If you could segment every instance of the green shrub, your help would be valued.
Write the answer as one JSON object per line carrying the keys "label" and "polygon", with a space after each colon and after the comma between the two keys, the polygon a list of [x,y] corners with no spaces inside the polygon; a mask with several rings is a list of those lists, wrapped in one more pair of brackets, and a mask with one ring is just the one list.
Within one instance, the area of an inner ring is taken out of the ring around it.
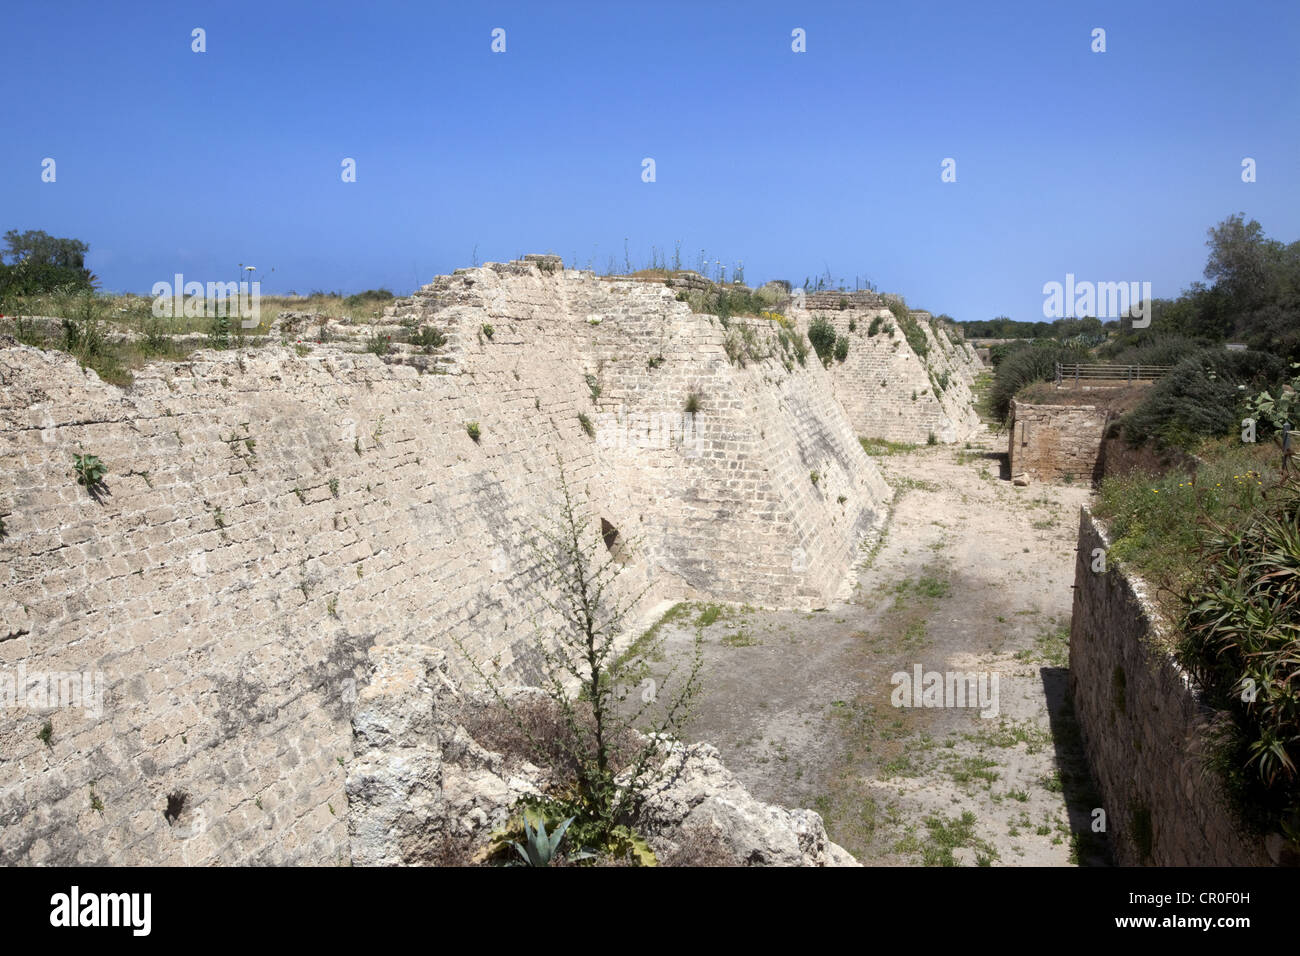
{"label": "green shrub", "polygon": [[89,364],[105,352],[104,322],[107,306],[104,300],[91,290],[72,291],[62,290],[55,298],[55,306],[62,316],[63,348],[77,357],[82,364]]}
{"label": "green shrub", "polygon": [[1255,389],[1280,376],[1283,364],[1273,356],[1257,352],[1232,352],[1210,348],[1184,360],[1151,387],[1139,405],[1122,420],[1125,439],[1134,445],[1152,439],[1160,446],[1189,447],[1208,437],[1218,437],[1238,430],[1245,411],[1245,397]]}
{"label": "green shrub", "polygon": [[365,348],[367,352],[381,356],[386,355],[391,351],[391,336],[386,336],[376,332],[366,338]]}
{"label": "green shrub", "polygon": [[480,442],[481,432],[478,422],[467,422],[466,427],[467,433],[472,440],[476,443]]}
{"label": "green shrub", "polygon": [[161,355],[169,350],[171,342],[163,320],[156,318],[145,319],[142,327],[143,339],[141,347],[143,352],[148,355]]}
{"label": "green shrub", "polygon": [[421,349],[425,354],[429,354],[435,349],[443,347],[447,341],[447,336],[442,330],[432,326],[420,326],[411,339],[412,343]]}
{"label": "green shrub", "polygon": [[596,433],[594,424],[588,416],[582,413],[578,413],[577,418],[582,429],[589,438],[594,438]]}
{"label": "green shrub", "polygon": [[829,365],[834,353],[836,338],[836,333],[833,325],[824,316],[816,316],[809,324],[807,336],[823,365]]}
{"label": "green shrub", "polygon": [[868,327],[867,333],[869,337],[874,337],[880,330],[883,322],[883,318],[879,316],[875,316],[871,321]]}
{"label": "green shrub", "polygon": [[844,362],[847,358],[850,343],[847,336],[840,335],[836,337],[834,345],[834,358],[839,362]]}
{"label": "green shrub", "polygon": [[[1260,432],[1265,433],[1280,431],[1287,424],[1296,425],[1300,406],[1300,374],[1295,374],[1290,382],[1271,389],[1266,389],[1248,398],[1245,405],[1248,415],[1257,422]],[[1300,371],[1300,364],[1292,364],[1292,373]]]}
{"label": "green shrub", "polygon": [[394,294],[386,288],[381,288],[366,291],[348,296],[343,301],[344,306],[351,310],[356,310],[363,306],[374,305],[390,301],[394,298]]}
{"label": "green shrub", "polygon": [[230,346],[231,338],[229,317],[225,315],[218,315],[213,317],[207,332],[208,346],[213,349],[220,350],[227,350]]}
{"label": "green shrub", "polygon": [[1015,351],[1006,357],[997,368],[991,393],[991,401],[995,415],[1000,419],[1005,419],[1009,412],[1010,401],[1020,389],[1035,382],[1053,380],[1056,363],[1092,362],[1090,356],[1082,349],[1044,340],[1041,344]]}
{"label": "green shrub", "polygon": [[788,370],[792,367],[789,359],[791,355],[801,366],[805,365],[808,352],[808,346],[807,341],[801,332],[783,325],[778,332],[778,341],[781,347],[783,355],[787,356],[785,362]]}
{"label": "green shrub", "polygon": [[1273,489],[1245,523],[1219,522],[1201,554],[1204,578],[1187,592],[1178,659],[1197,679],[1212,704],[1232,715],[1234,727],[1221,741],[1230,769],[1229,788],[1257,825],[1279,827],[1294,840],[1300,840],[1300,646],[1295,636],[1300,629],[1300,488],[1290,482]]}
{"label": "green shrub", "polygon": [[1101,360],[1109,364],[1163,366],[1173,366],[1186,358],[1199,352],[1204,348],[1203,344],[1189,338],[1164,334],[1152,341],[1115,348],[1104,348],[1097,350]]}
{"label": "green shrub", "polygon": [[990,365],[996,370],[1005,358],[1014,353],[1033,344],[1030,340],[1022,339],[1009,342],[1000,343],[989,347]]}
{"label": "green shrub", "polygon": [[692,390],[687,396],[684,406],[684,411],[688,414],[694,415],[700,411],[701,405],[701,400],[700,396],[697,392]]}
{"label": "green shrub", "polygon": [[106,467],[97,456],[85,454],[74,455],[73,469],[76,476],[77,483],[92,491],[96,490],[103,483],[103,478],[107,471]]}
{"label": "green shrub", "polygon": [[744,368],[748,360],[761,361],[769,357],[771,353],[760,341],[756,330],[750,324],[742,324],[729,330],[724,343],[724,349],[730,362]]}
{"label": "green shrub", "polygon": [[483,324],[481,327],[482,334],[490,340],[494,337],[494,327],[490,324]]}
{"label": "green shrub", "polygon": [[[900,327],[909,346],[916,355],[924,361],[928,354],[928,341],[920,325],[905,308],[893,311]],[[894,306],[891,302],[891,311]]]}

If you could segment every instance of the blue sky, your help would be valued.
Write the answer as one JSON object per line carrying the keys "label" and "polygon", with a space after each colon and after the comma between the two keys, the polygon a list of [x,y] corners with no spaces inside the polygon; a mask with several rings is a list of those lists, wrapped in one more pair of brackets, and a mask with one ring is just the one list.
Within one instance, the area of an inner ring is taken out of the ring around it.
{"label": "blue sky", "polygon": [[[917,306],[963,319],[1041,319],[1045,281],[1151,281],[1156,296],[1172,296],[1202,275],[1207,227],[1240,210],[1281,240],[1300,240],[1300,3],[1210,3],[968,3],[337,3],[8,3],[4,15],[0,228],[36,229],[85,240],[104,289],[143,292],[177,272],[201,281],[231,279],[239,262],[259,265],[267,292],[388,288],[402,294],[455,267],[547,250],[603,270],[612,254],[622,268],[625,239],[636,266],[680,240],[683,260],[743,261],[747,280],[866,277]],[[1258,182],[1241,182],[1241,160],[1256,159]],[[357,182],[341,182],[342,158],[357,160]],[[1092,28],[1106,29],[1106,53],[1090,51]],[[940,182],[942,160],[956,159],[957,182]],[[207,53],[191,52],[192,28],[205,29]],[[806,30],[807,53],[791,52],[792,29]],[[41,183],[43,158],[55,158],[57,181]],[[641,182],[642,158],[655,159],[657,181]],[[506,29],[506,53],[490,51],[495,27]]]}

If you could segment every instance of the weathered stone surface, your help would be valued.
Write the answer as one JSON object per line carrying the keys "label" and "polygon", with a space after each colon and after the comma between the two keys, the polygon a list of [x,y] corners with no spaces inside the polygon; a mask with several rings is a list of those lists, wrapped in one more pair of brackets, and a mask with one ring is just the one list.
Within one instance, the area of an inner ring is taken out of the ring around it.
{"label": "weathered stone surface", "polygon": [[1009,431],[1008,448],[1011,474],[1026,473],[1041,480],[1055,480],[1068,477],[1090,481],[1097,473],[1103,438],[1109,417],[1106,409],[1089,405],[1048,405],[1019,402],[1013,399],[1010,408],[1011,425]]}
{"label": "weathered stone surface", "polygon": [[[354,725],[358,752],[348,768],[349,824],[353,862],[359,865],[412,865],[436,862],[435,850],[442,836],[482,843],[490,832],[506,824],[511,806],[523,795],[540,793],[545,782],[543,771],[525,762],[509,766],[503,757],[482,748],[455,722],[462,707],[474,704],[458,692],[441,654],[418,646],[391,646],[375,651],[373,676],[358,702]],[[811,810],[788,810],[756,801],[721,763],[715,748],[705,745],[670,744],[662,775],[648,804],[643,830],[653,850],[667,857],[692,827],[712,832],[738,865],[857,865],[850,855],[828,840],[820,816]]]}
{"label": "weathered stone surface", "polygon": [[501,756],[482,749],[454,720],[461,698],[442,654],[419,646],[402,645],[375,649],[373,677],[360,695],[353,722],[356,753],[347,766],[348,820],[352,862],[359,865],[403,865],[440,862],[432,854],[441,836],[465,842],[506,824],[510,806],[523,795],[540,793],[535,782],[542,774],[526,764],[512,771]]}
{"label": "weathered stone surface", "polygon": [[721,841],[737,862],[747,865],[804,866],[858,866],[852,856],[828,839],[820,814],[808,809],[787,809],[757,801],[721,762],[716,748],[706,744],[673,744],[665,763],[664,776],[645,807],[645,828],[652,846],[661,851],[672,848],[684,830],[697,827],[717,833]]}
{"label": "weathered stone surface", "polygon": [[849,347],[845,361],[832,361],[827,369],[833,392],[859,435],[917,444],[925,444],[932,433],[939,442],[949,443],[966,440],[983,428],[975,411],[970,386],[982,367],[971,345],[955,342],[927,321],[917,323],[928,344],[924,358],[911,349],[895,317],[874,292],[849,293],[816,293],[805,296],[806,309],[792,308],[790,313],[805,333],[812,318],[821,317],[833,326],[837,334],[848,337]]}
{"label": "weathered stone surface", "polygon": [[[516,262],[444,275],[386,311],[393,328],[404,318],[445,331],[436,374],[363,351],[367,326],[339,326],[335,339],[320,345],[195,352],[185,361],[146,366],[128,391],[105,384],[66,354],[10,345],[0,349],[0,595],[0,671],[100,673],[104,688],[102,715],[75,709],[0,708],[0,863],[320,863],[351,857],[345,812],[355,704],[366,687],[371,650],[406,643],[448,650],[456,639],[524,683],[537,672],[537,634],[549,627],[530,539],[553,510],[561,462],[584,507],[618,531],[624,597],[647,588],[639,614],[666,600],[709,599],[806,608],[821,606],[848,588],[860,547],[878,532],[891,491],[861,448],[818,363],[788,370],[775,358],[739,367],[728,362],[721,325],[691,311],[665,287]],[[108,466],[105,493],[94,499],[72,479],[72,457],[82,450]],[[170,793],[188,792],[196,825],[181,830],[164,816]],[[431,770],[397,767],[373,784],[396,787]],[[49,746],[37,735],[52,722]]]}
{"label": "weathered stone surface", "polygon": [[1207,731],[1217,719],[1188,676],[1162,647],[1167,645],[1161,626],[1144,593],[1142,582],[1113,567],[1104,572],[1093,572],[1094,549],[1110,547],[1103,529],[1085,507],[1081,519],[1070,639],[1069,682],[1087,756],[1101,793],[1112,849],[1120,865],[1190,866],[1271,865],[1264,838],[1245,832],[1226,803],[1219,780],[1206,766]]}

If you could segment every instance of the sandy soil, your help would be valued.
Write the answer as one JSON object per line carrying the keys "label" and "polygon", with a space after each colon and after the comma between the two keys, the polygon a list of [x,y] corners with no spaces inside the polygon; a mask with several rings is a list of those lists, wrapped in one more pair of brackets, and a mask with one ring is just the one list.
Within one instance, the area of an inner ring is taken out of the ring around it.
{"label": "sandy soil", "polygon": [[[1083,484],[1014,488],[1006,476],[1004,437],[984,436],[967,447],[936,445],[877,459],[898,496],[883,541],[862,556],[851,601],[811,613],[700,605],[679,606],[658,628],[662,651],[648,656],[652,672],[688,662],[698,634],[704,645],[704,690],[683,736],[716,744],[726,762],[761,800],[820,810],[834,839],[865,863],[881,865],[1060,865],[1105,862],[1105,849],[1088,830],[1089,812],[1096,804],[1065,695],[1068,632],[1078,511],[1089,492]],[[986,717],[975,707],[894,707],[895,672],[914,673],[915,664],[928,671],[998,675],[998,714]]]}

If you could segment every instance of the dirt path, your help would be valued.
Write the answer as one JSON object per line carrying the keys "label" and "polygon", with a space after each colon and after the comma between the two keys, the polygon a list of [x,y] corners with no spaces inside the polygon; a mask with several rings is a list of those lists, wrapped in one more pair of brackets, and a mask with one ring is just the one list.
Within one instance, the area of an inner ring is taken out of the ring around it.
{"label": "dirt path", "polygon": [[[1077,514],[1089,491],[1083,484],[1014,488],[1005,475],[1005,439],[986,435],[966,448],[934,446],[877,458],[898,496],[884,539],[861,561],[852,600],[809,614],[702,605],[680,605],[659,625],[665,653],[652,669],[687,660],[698,632],[705,643],[704,692],[685,736],[717,745],[725,761],[762,800],[820,810],[834,839],[867,864],[1063,865],[1103,860],[1105,850],[1088,835],[1089,810],[1096,806],[1064,696]],[[996,674],[996,709],[966,706],[896,707],[894,673],[914,674],[917,664],[924,671],[976,673],[991,694]]]}

